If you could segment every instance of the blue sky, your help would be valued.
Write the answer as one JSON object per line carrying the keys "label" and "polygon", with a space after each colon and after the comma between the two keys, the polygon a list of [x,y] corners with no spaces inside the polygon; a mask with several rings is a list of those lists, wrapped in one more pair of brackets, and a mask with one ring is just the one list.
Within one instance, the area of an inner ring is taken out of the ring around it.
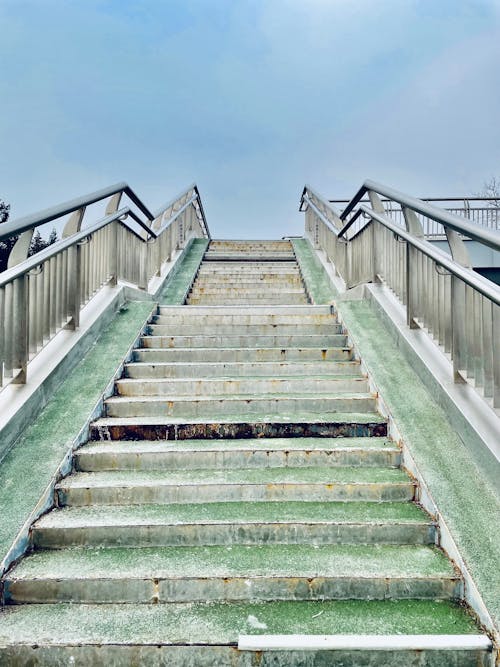
{"label": "blue sky", "polygon": [[477,192],[489,177],[500,174],[500,0],[0,0],[0,197],[11,202],[14,218],[121,180],[127,180],[152,209],[194,181],[198,183],[214,237],[274,237],[302,232],[302,221],[296,206],[305,181],[329,197],[351,196],[365,178],[372,178],[416,195],[451,195]]}

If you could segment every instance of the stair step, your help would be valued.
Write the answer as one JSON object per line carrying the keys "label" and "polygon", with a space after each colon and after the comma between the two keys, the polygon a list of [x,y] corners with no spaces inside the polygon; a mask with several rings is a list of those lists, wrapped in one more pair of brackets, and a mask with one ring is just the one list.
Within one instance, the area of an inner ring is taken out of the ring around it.
{"label": "stair step", "polygon": [[[181,310],[166,310],[166,306],[161,308],[162,313],[154,316],[154,323],[178,326],[186,326],[199,327],[199,326],[216,328],[228,326],[251,326],[264,325],[276,327],[281,325],[312,327],[320,325],[333,325],[337,323],[337,316],[328,312],[318,312],[313,305],[311,313],[304,312],[292,314],[281,312],[262,313],[263,308],[252,308],[252,312],[239,308],[229,307],[216,314],[212,314],[207,307],[203,307],[199,313],[199,307],[191,306],[187,308],[183,306]],[[218,307],[211,307],[217,311],[222,310]]]}
{"label": "stair step", "polygon": [[145,546],[185,546],[255,544],[433,544],[435,540],[435,526],[429,516],[412,503],[326,502],[242,502],[171,505],[77,506],[54,510],[37,521],[33,528],[34,547],[55,549],[79,546]]}
{"label": "stair step", "polygon": [[241,274],[238,272],[226,272],[222,273],[213,271],[215,272],[199,272],[196,281],[198,285],[214,287],[222,287],[236,283],[243,288],[255,287],[256,283],[270,285],[291,285],[304,286],[299,271],[275,274],[257,271],[257,272]]}
{"label": "stair step", "polygon": [[123,504],[201,502],[298,500],[321,501],[408,501],[414,498],[415,484],[404,472],[397,468],[357,467],[310,467],[284,468],[160,470],[128,470],[76,473],[65,478],[55,486],[59,505]]}
{"label": "stair step", "polygon": [[125,365],[124,377],[140,379],[147,378],[173,378],[222,377],[229,378],[239,377],[244,378],[248,376],[259,377],[292,377],[299,375],[304,378],[319,376],[324,377],[338,376],[357,377],[361,376],[361,369],[359,361],[336,362],[332,361],[310,362],[235,362],[177,362],[133,362]]}
{"label": "stair step", "polygon": [[268,394],[263,396],[257,394],[206,396],[195,396],[171,395],[167,397],[159,396],[143,396],[112,397],[105,400],[106,415],[110,417],[147,417],[154,416],[177,417],[209,417],[215,414],[222,416],[246,416],[257,413],[265,422],[282,413],[291,414],[300,410],[310,413],[323,414],[327,412],[358,413],[375,413],[377,408],[377,400],[374,395],[363,393],[339,393],[306,395],[300,394]]}
{"label": "stair step", "polygon": [[26,557],[10,571],[5,580],[4,593],[6,601],[14,603],[67,602],[85,602],[162,603],[217,600],[250,600],[256,597],[265,600],[366,599],[455,599],[460,596],[462,585],[460,578],[442,552],[435,547],[420,545],[332,545],[322,546],[300,545],[233,546],[110,548],[77,548],[36,552]]}
{"label": "stair step", "polygon": [[301,412],[286,414],[282,412],[269,419],[258,413],[241,416],[214,416],[205,419],[197,418],[149,417],[145,418],[131,417],[100,418],[91,424],[91,440],[168,440],[272,437],[298,438],[305,437],[383,437],[387,435],[387,421],[377,413],[368,414],[358,413],[326,413],[321,415]]}
{"label": "stair step", "polygon": [[339,377],[331,376],[323,378],[319,377],[304,378],[298,377],[274,378],[258,376],[254,377],[224,378],[207,377],[189,378],[149,378],[143,379],[123,378],[115,382],[115,388],[117,395],[125,397],[163,397],[176,396],[207,397],[213,398],[223,396],[281,394],[304,395],[340,392],[349,393],[367,393],[369,388],[367,378],[362,376],[344,376]]}
{"label": "stair step", "polygon": [[252,296],[263,298],[270,295],[300,295],[304,296],[305,292],[303,287],[297,287],[286,283],[266,282],[253,283],[247,286],[242,285],[239,281],[235,281],[230,284],[224,285],[207,285],[202,281],[197,281],[196,285],[190,290],[190,297],[219,296],[231,295],[244,297]]}
{"label": "stair step", "polygon": [[356,466],[397,467],[400,463],[400,449],[384,438],[258,438],[241,440],[182,440],[178,441],[160,440],[91,442],[79,448],[74,455],[76,470],[87,472],[124,469],[143,470],[169,468],[247,468],[251,467],[344,466]]}
{"label": "stair step", "polygon": [[[0,626],[0,642],[6,665],[36,665],[42,667],[53,667],[57,665],[152,665],[246,667],[251,663],[247,651],[234,651],[240,634],[292,634],[298,631],[312,635],[338,633],[356,635],[374,634],[382,636],[396,634],[468,635],[476,638],[478,630],[469,614],[460,606],[450,601],[414,600],[326,600],[322,601],[300,601],[181,603],[158,605],[132,604],[109,604],[89,605],[65,603],[17,606],[4,609]],[[410,664],[462,667],[486,667],[491,657],[490,651],[399,651],[393,652],[352,650],[304,654],[300,651],[262,653],[261,667],[279,664],[295,667],[307,665],[366,665],[370,667],[397,667]]]}
{"label": "stair step", "polygon": [[146,348],[208,348],[214,349],[227,348],[249,348],[253,349],[266,348],[310,348],[328,348],[332,347],[343,348],[347,345],[347,336],[343,334],[315,335],[290,335],[270,334],[266,335],[252,334],[247,335],[201,334],[190,336],[176,335],[172,336],[152,335],[146,335],[141,338],[141,345]]}
{"label": "stair step", "polygon": [[[271,335],[288,336],[306,336],[313,335],[320,336],[343,335],[343,327],[332,318],[330,322],[317,324],[312,323],[306,324],[223,324],[211,321],[203,321],[203,336],[267,336]],[[148,335],[171,336],[193,336],[200,335],[200,323],[176,325],[174,321],[167,324],[152,323],[148,327]]]}
{"label": "stair step", "polygon": [[257,305],[261,303],[281,305],[288,304],[306,304],[308,301],[305,295],[290,294],[266,295],[258,295],[243,297],[236,292],[234,294],[228,293],[218,296],[188,297],[188,304],[192,305],[208,304],[219,305],[224,303],[237,304],[243,306]]}
{"label": "stair step", "polygon": [[353,361],[353,351],[351,347],[307,347],[297,348],[285,346],[281,348],[277,347],[254,348],[248,347],[230,348],[226,347],[212,348],[163,348],[155,347],[134,349],[134,359],[138,361],[151,362],[187,361],[192,363],[199,362],[263,362],[270,361],[274,362],[295,361]]}

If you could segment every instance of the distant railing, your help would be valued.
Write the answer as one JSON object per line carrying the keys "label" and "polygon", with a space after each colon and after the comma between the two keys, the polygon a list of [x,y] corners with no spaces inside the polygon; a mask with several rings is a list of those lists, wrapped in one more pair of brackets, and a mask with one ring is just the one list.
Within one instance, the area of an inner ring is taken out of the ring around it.
{"label": "distant railing", "polygon": [[[198,188],[195,184],[152,214],[125,182],[113,186],[29,216],[0,225],[0,240],[14,236],[19,237],[10,254],[7,269],[0,274],[0,388],[11,382],[26,383],[28,363],[61,329],[76,329],[79,325],[81,310],[102,287],[123,281],[145,290],[152,278],[161,275],[163,266],[192,237],[210,237]],[[60,240],[32,257],[26,258],[35,227],[69,215]],[[108,199],[104,216],[82,230],[82,226],[87,206]],[[119,208],[122,195],[129,197],[130,204]]]}
{"label": "distant railing", "polygon": [[[408,327],[425,329],[452,359],[455,381],[471,383],[495,409],[500,407],[500,288],[472,270],[463,238],[468,238],[500,251],[500,234],[492,229],[473,223],[429,203],[408,196],[372,181],[366,181],[341,214],[307,185],[303,190],[300,207],[305,213],[306,234],[315,247],[323,250],[348,288],[364,282],[384,282],[405,306]],[[451,256],[426,241],[420,217],[424,217],[441,225],[448,240]],[[380,196],[386,197],[392,207],[396,204],[401,208],[404,227],[388,217]],[[363,196],[367,194],[371,207],[363,203]]]}
{"label": "distant railing", "polygon": [[[466,218],[470,221],[500,232],[500,198],[472,196],[468,197],[419,198],[424,202],[438,205],[449,213]],[[433,240],[445,238],[445,230],[440,223],[425,216],[417,214],[422,225],[425,237]],[[401,206],[387,198],[381,198],[386,214],[399,224],[404,225],[404,216]],[[329,199],[329,203],[341,206],[349,204],[350,200],[342,199]],[[368,203],[369,199],[364,199],[359,203]]]}

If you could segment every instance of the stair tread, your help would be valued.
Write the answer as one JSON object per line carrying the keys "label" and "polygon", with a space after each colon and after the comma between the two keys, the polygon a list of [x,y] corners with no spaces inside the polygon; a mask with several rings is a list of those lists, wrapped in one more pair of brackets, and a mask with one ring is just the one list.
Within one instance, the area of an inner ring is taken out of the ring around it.
{"label": "stair tread", "polygon": [[306,634],[477,634],[478,629],[470,615],[460,606],[448,601],[410,600],[342,600],[338,601],[314,601],[171,603],[167,605],[123,604],[41,604],[9,607],[3,611],[0,627],[0,646],[11,644],[65,645],[94,644],[142,644],[146,645],[189,644],[224,645],[237,643],[239,634],[287,634],[300,632]]}
{"label": "stair tread", "polygon": [[163,396],[112,396],[106,399],[106,403],[141,402],[156,402],[163,403],[171,401],[180,402],[190,401],[203,402],[211,402],[224,403],[236,401],[289,400],[301,400],[305,402],[323,399],[337,400],[342,399],[362,400],[374,398],[374,394],[367,392],[339,392],[332,393],[323,393],[317,392],[305,395],[301,393],[284,392],[282,393],[274,392],[254,394],[249,393],[241,394],[219,394],[214,396],[192,395],[176,395],[172,394]]}
{"label": "stair tread", "polygon": [[291,484],[409,484],[413,483],[407,474],[399,468],[359,467],[311,467],[296,468],[252,468],[226,469],[198,469],[152,470],[145,471],[125,470],[75,473],[59,482],[56,488],[83,488],[92,487],[134,485],[158,486],[171,485],[177,486],[202,484],[206,485],[239,484],[264,484],[268,485]]}
{"label": "stair tread", "polygon": [[145,547],[73,548],[35,552],[22,560],[7,576],[9,581],[48,578],[62,580],[93,578],[106,579],[163,577],[186,578],[229,577],[297,577],[306,578],[322,576],[338,578],[377,578],[458,579],[457,575],[451,563],[437,547],[417,545],[329,545],[325,546],[307,545],[279,545],[246,545],[183,547]]}
{"label": "stair tread", "polygon": [[326,524],[330,523],[347,524],[355,523],[370,524],[390,523],[411,524],[430,524],[433,520],[418,506],[409,502],[359,502],[353,503],[339,502],[283,501],[269,501],[251,502],[227,502],[195,504],[159,505],[154,504],[69,507],[54,510],[43,516],[36,522],[35,529],[46,528],[66,529],[89,526],[105,526],[176,525],[238,524],[259,523],[315,523]]}
{"label": "stair tread", "polygon": [[393,451],[400,452],[399,448],[391,441],[381,437],[363,438],[309,438],[261,438],[210,440],[153,440],[131,441],[124,440],[104,441],[90,441],[76,451],[76,456],[80,453],[142,453],[190,451],[196,452],[219,451],[309,451],[368,450]]}
{"label": "stair tread", "polygon": [[231,424],[252,422],[257,423],[282,423],[286,424],[307,423],[315,424],[342,423],[371,424],[369,423],[385,424],[388,420],[378,413],[353,413],[335,412],[318,414],[309,412],[299,412],[287,413],[281,410],[278,415],[266,415],[259,411],[242,415],[226,415],[214,413],[213,417],[196,418],[192,417],[185,418],[181,417],[152,416],[144,417],[103,417],[92,423],[98,426],[105,427],[115,425],[148,425],[189,424],[227,423]]}
{"label": "stair tread", "polygon": [[[179,384],[183,382],[206,382],[211,383],[221,381],[234,383],[254,381],[258,382],[273,381],[279,383],[283,383],[296,380],[304,380],[305,374],[280,376],[272,375],[249,375],[245,374],[244,376],[226,376],[222,375],[212,376],[177,377],[171,378],[160,377],[156,378],[135,378],[123,377],[116,382],[123,385],[143,383],[150,384],[157,383],[166,384],[170,383],[175,384]],[[360,373],[359,365],[352,367],[357,371],[350,374],[335,374],[327,375],[315,374],[311,376],[306,376],[311,380],[323,380],[332,381],[339,380],[343,381],[347,380],[352,381],[366,381],[366,376]],[[135,365],[129,363],[128,367]],[[291,395],[287,391],[285,395]]]}

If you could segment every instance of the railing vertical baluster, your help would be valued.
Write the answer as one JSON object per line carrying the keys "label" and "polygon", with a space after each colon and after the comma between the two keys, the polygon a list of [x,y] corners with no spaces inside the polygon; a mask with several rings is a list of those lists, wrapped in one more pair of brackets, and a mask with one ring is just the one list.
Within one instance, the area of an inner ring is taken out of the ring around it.
{"label": "railing vertical baluster", "polygon": [[19,369],[18,374],[12,379],[13,383],[18,384],[25,383],[27,376],[27,367],[29,355],[29,281],[28,273],[14,280],[13,303],[13,315],[20,315],[16,319],[17,330],[14,342],[14,349],[13,368]]}
{"label": "railing vertical baluster", "polygon": [[36,353],[36,322],[38,306],[36,295],[36,273],[28,272],[27,276],[28,282],[28,292],[29,296],[28,301],[28,321],[32,324],[29,328],[28,343],[28,354]]}
{"label": "railing vertical baluster", "polygon": [[49,321],[50,325],[50,337],[55,334],[56,306],[57,279],[56,272],[56,257],[51,257],[49,262],[50,270],[50,317]]}
{"label": "railing vertical baluster", "polygon": [[474,311],[474,292],[467,284],[465,288],[466,300],[466,367],[467,375],[470,379],[475,377],[475,334]]}
{"label": "railing vertical baluster", "polygon": [[500,344],[498,331],[500,331],[500,307],[493,303],[492,310],[492,329],[494,337],[493,340],[493,380],[494,384],[493,391],[493,407],[496,409],[500,408]]}
{"label": "railing vertical baluster", "polygon": [[483,335],[482,326],[483,322],[482,311],[481,296],[477,291],[473,291],[473,299],[474,313],[473,318],[474,334],[474,338],[471,343],[474,359],[474,374],[476,387],[484,388],[483,355],[484,355],[483,342]]}
{"label": "railing vertical baluster", "polygon": [[4,377],[11,378],[13,373],[13,353],[14,335],[18,333],[14,331],[14,313],[13,290],[13,283],[11,282],[5,286],[5,339],[4,352],[5,356]]}
{"label": "railing vertical baluster", "polygon": [[0,286],[0,389],[3,385],[4,379],[4,371],[5,349],[5,331],[6,327],[5,306],[5,288]]}
{"label": "railing vertical baluster", "polygon": [[36,290],[37,312],[37,317],[35,325],[36,333],[35,340],[36,352],[43,346],[43,330],[44,300],[44,289],[45,269],[45,265],[44,263],[39,266],[39,272],[36,279]]}
{"label": "railing vertical baluster", "polygon": [[465,285],[457,276],[451,275],[451,299],[452,343],[452,353],[454,376],[454,381],[459,382],[465,381],[462,373],[467,369],[466,334],[466,304]]}
{"label": "railing vertical baluster", "polygon": [[494,365],[493,346],[493,334],[494,336],[493,325],[492,310],[494,306],[491,303],[487,298],[481,296],[481,310],[480,314],[482,321],[482,356],[484,397],[488,398],[492,398],[494,394],[494,382],[493,371]]}
{"label": "railing vertical baluster", "polygon": [[118,224],[115,220],[111,225],[109,256],[110,273],[111,277],[110,282],[109,280],[111,286],[116,286],[118,279]]}

